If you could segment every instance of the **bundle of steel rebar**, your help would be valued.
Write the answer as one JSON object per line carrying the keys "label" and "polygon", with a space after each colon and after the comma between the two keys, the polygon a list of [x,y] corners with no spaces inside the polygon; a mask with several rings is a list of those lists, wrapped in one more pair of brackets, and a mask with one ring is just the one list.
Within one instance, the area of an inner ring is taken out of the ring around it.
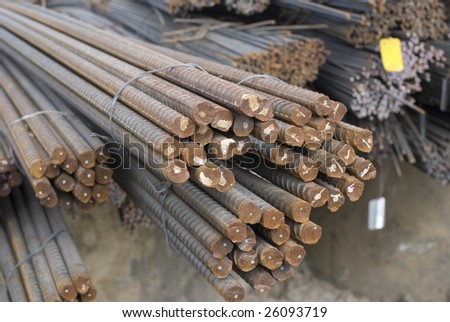
{"label": "bundle of steel rebar", "polygon": [[375,140],[381,143],[376,145],[373,152],[381,159],[391,159],[398,176],[403,175],[399,163],[406,161],[417,166],[420,169],[439,181],[444,185],[449,184],[450,166],[449,156],[450,140],[450,129],[448,125],[448,116],[439,115],[435,112],[426,114],[426,116],[414,112],[402,111],[402,113],[393,116],[382,122],[376,122],[372,124]]}
{"label": "bundle of steel rebar", "polygon": [[274,0],[274,4],[283,8],[301,10],[305,13],[309,12],[314,14],[307,16],[308,21],[316,23],[331,23],[334,27],[329,29],[329,33],[335,37],[345,40],[356,46],[362,46],[369,45],[383,37],[387,37],[391,35],[392,30],[400,30],[406,33],[414,33],[421,39],[441,40],[449,31],[446,21],[445,5],[440,0],[404,0],[400,1],[372,0],[357,1],[335,0],[318,1],[300,0]]}
{"label": "bundle of steel rebar", "polygon": [[[445,26],[445,17],[442,5],[437,1],[424,1],[420,3],[405,1],[392,2],[388,1],[350,1],[332,0],[325,2],[279,0],[274,2],[280,6],[292,9],[297,8],[298,21],[302,23],[328,23],[329,28],[315,32],[314,36],[321,38],[330,52],[327,62],[321,69],[316,85],[319,90],[346,104],[357,118],[361,119],[359,124],[363,124],[373,131],[377,145],[372,153],[372,158],[377,158],[381,161],[386,158],[392,158],[397,172],[401,175],[399,161],[407,161],[414,164],[421,155],[429,155],[432,144],[423,141],[425,134],[425,111],[414,103],[414,96],[423,91],[423,84],[430,80],[430,72],[446,70],[446,53],[437,46],[430,46],[423,41],[430,38],[440,39],[448,30]],[[394,72],[386,71],[380,55],[378,42],[382,37],[395,36],[401,39],[403,70]],[[419,126],[408,119],[403,108],[411,109],[418,112],[422,120]],[[417,23],[417,33],[412,33],[405,20],[409,16]],[[427,19],[428,15],[436,18],[432,22]],[[413,12],[414,8],[413,4],[417,4],[417,12]],[[437,93],[436,89],[432,89],[434,97]],[[416,21],[420,16],[423,21]]]}
{"label": "bundle of steel rebar", "polygon": [[104,164],[108,159],[102,142],[97,138],[91,136],[92,132],[71,113],[60,100],[43,91],[31,80],[13,63],[5,57],[1,59],[3,64],[0,70],[1,78],[1,107],[0,111],[2,127],[8,135],[10,147],[14,150],[17,161],[21,166],[27,179],[32,185],[36,196],[44,206],[53,207],[58,204],[61,195],[71,194],[81,208],[93,206],[96,202],[103,203],[108,200],[108,191],[107,184],[112,176],[112,171]]}
{"label": "bundle of steel rebar", "polygon": [[161,45],[252,72],[258,74],[267,74],[281,79],[291,84],[302,86],[316,79],[319,69],[325,62],[327,53],[322,41],[313,37],[307,37],[300,34],[294,34],[290,31],[312,28],[322,28],[324,25],[294,26],[275,26],[275,21],[271,20],[250,24],[245,24],[234,22],[226,22],[209,18],[175,19],[162,12],[155,11],[151,7],[131,1],[110,1],[107,5],[107,16],[132,30],[137,36]]}
{"label": "bundle of steel rebar", "polygon": [[[121,187],[164,233],[171,246],[190,261],[227,301],[243,300],[244,292],[239,280],[229,274],[234,271],[258,292],[266,293],[276,280],[283,281],[291,277],[305,255],[303,244],[316,244],[322,233],[321,228],[310,220],[311,208],[326,206],[332,211],[338,210],[346,199],[354,202],[362,196],[365,181],[375,178],[376,170],[370,161],[356,155],[356,150],[367,154],[373,147],[372,132],[341,121],[348,109],[341,103],[330,100],[327,96],[289,84],[169,49],[127,38],[37,6],[1,3],[0,21],[4,29],[0,31],[1,51],[35,79],[40,81],[81,117],[92,122],[91,129],[111,144],[109,154],[113,161],[114,177]],[[151,71],[138,80],[144,70]]]}
{"label": "bundle of steel rebar", "polygon": [[15,161],[13,154],[10,146],[2,131],[0,134],[0,197],[4,197],[8,196],[13,188],[21,185],[22,181],[22,176],[18,170]]}
{"label": "bundle of steel rebar", "polygon": [[413,35],[408,39],[402,41],[403,71],[391,73],[385,70],[377,48],[357,49],[334,38],[323,35],[323,39],[332,53],[328,58],[327,63],[321,70],[316,83],[319,89],[327,93],[331,96],[347,104],[358,118],[372,117],[381,120],[386,119],[392,114],[399,113],[402,106],[412,102],[412,95],[422,91],[423,78],[428,78],[429,68],[433,65],[440,67],[444,66],[445,57],[442,51],[432,46],[427,46]]}
{"label": "bundle of steel rebar", "polygon": [[[322,175],[315,182],[311,181],[317,175],[317,169],[311,168],[302,173],[314,171],[305,182],[291,173],[297,173],[298,169],[283,170],[268,167],[255,156],[248,156],[234,163],[228,162],[220,163],[222,172],[234,174],[236,181],[230,189],[224,192],[216,189],[201,187],[202,179],[194,179],[181,184],[173,185],[171,190],[162,191],[161,187],[165,180],[159,170],[139,168],[137,159],[132,160],[132,167],[116,169],[114,178],[137,204],[163,232],[171,247],[181,255],[185,256],[192,264],[219,293],[226,301],[241,301],[244,296],[243,281],[248,284],[259,294],[266,294],[277,281],[282,282],[294,277],[295,267],[300,265],[306,254],[303,245],[317,243],[322,235],[322,228],[309,219],[311,207],[319,207],[327,203],[329,208],[335,211],[343,204],[346,197],[353,202],[360,197],[364,187],[364,182],[347,173],[338,178],[333,178]],[[355,156],[348,150],[339,150],[344,159],[348,151],[356,161],[346,168],[363,181],[375,177],[375,169],[369,161]],[[340,171],[346,166],[335,163],[328,168],[331,173]],[[298,165],[303,161],[302,155],[295,155]],[[208,180],[216,179],[209,175]],[[253,162],[243,164],[249,160]]]}
{"label": "bundle of steel rebar", "polygon": [[53,302],[68,301],[93,301],[97,293],[60,210],[56,208],[42,208],[37,201],[31,188],[27,185],[23,185],[22,188],[15,188],[9,197],[0,199],[0,302],[5,301],[21,302],[28,301],[34,302],[39,301]]}
{"label": "bundle of steel rebar", "polygon": [[423,90],[418,96],[419,102],[427,106],[437,106],[441,112],[450,112],[450,43],[449,36],[445,39],[431,42],[433,46],[444,51],[447,61],[444,66],[432,66],[430,69],[430,81],[425,83],[424,82]]}

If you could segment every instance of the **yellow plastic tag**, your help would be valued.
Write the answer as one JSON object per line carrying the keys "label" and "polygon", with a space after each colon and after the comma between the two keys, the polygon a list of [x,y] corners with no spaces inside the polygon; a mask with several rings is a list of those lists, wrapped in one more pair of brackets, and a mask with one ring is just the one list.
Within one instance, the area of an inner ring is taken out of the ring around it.
{"label": "yellow plastic tag", "polygon": [[396,38],[384,38],[380,40],[380,49],[382,62],[384,69],[388,72],[400,72],[404,70],[404,67],[402,53],[402,47],[400,39]]}

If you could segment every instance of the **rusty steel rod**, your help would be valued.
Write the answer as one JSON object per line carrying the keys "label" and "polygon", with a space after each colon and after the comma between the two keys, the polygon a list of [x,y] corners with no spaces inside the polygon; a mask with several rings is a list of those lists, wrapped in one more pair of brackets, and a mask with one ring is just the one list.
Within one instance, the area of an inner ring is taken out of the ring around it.
{"label": "rusty steel rod", "polygon": [[3,225],[3,219],[0,225],[0,250],[1,248],[0,264],[2,268],[2,273],[5,274],[6,281],[9,281],[6,285],[8,290],[9,297],[12,301],[23,302],[28,300],[27,294],[21,279],[19,271],[15,270],[14,266],[16,262],[16,259],[9,242]]}
{"label": "rusty steel rod", "polygon": [[[150,214],[155,214],[160,227],[163,232],[167,234],[169,241],[177,239],[181,242],[206,265],[217,278],[226,278],[229,274],[231,270],[231,261],[227,258],[218,259],[214,257],[198,239],[197,239],[173,217],[164,219],[164,209],[148,196],[145,195],[145,190],[141,189],[135,186],[129,188],[128,192],[133,195],[140,201],[139,204],[145,203],[145,209],[148,209]],[[118,182],[122,182],[126,178],[122,178],[120,172],[117,177]]]}
{"label": "rusty steel rod", "polygon": [[281,188],[306,201],[314,208],[323,206],[329,198],[328,190],[312,182],[304,182],[298,178],[287,173],[266,167],[260,164],[251,168],[251,170]]}
{"label": "rusty steel rod", "polygon": [[292,266],[296,267],[300,265],[304,258],[305,258],[306,252],[303,246],[294,241],[295,240],[290,239],[283,244],[277,247],[284,255],[284,262],[291,266]]}
{"label": "rusty steel rod", "polygon": [[307,202],[295,196],[271,183],[264,180],[254,175],[247,171],[235,167],[233,170],[238,181],[250,190],[292,219],[297,222],[306,222],[309,218],[311,210],[311,205]]}
{"label": "rusty steel rod", "polygon": [[275,281],[269,273],[262,267],[258,265],[256,268],[248,272],[244,272],[237,270],[238,275],[255,290],[257,294],[263,295],[269,292],[275,283]]}
{"label": "rusty steel rod", "polygon": [[288,223],[290,227],[292,232],[296,239],[305,244],[316,244],[320,239],[322,235],[322,228],[318,225],[310,221],[301,224],[288,220]]}
{"label": "rusty steel rod", "polygon": [[[5,272],[9,298],[13,301],[44,301],[48,302],[75,301],[77,297],[86,292],[87,288],[82,292],[77,292],[68,275],[68,271],[80,272],[80,268],[84,264],[73,241],[64,240],[63,234],[69,234],[67,226],[58,225],[52,229],[48,220],[55,222],[62,220],[62,212],[58,208],[50,209],[51,216],[46,217],[44,210],[38,205],[30,187],[26,184],[22,189],[15,188],[10,198],[0,201],[1,214],[0,237],[2,248],[0,255],[0,262],[3,272]],[[86,278],[90,281],[90,277],[86,274]],[[77,284],[81,280],[77,278]],[[95,296],[90,297],[94,300]]]}
{"label": "rusty steel rod", "polygon": [[234,249],[231,255],[232,258],[234,263],[238,269],[244,272],[248,272],[253,270],[254,269],[255,269],[258,264],[258,257],[256,251],[252,249],[247,252],[245,252],[239,249]]}
{"label": "rusty steel rod", "polygon": [[274,279],[275,278],[277,281],[282,282],[283,282],[294,277],[295,271],[293,267],[289,265],[284,264],[278,268],[274,270],[271,270],[270,273]]}
{"label": "rusty steel rod", "polygon": [[[80,137],[76,131],[66,120],[66,119],[56,115],[48,115],[47,120],[70,147],[70,148],[76,156],[81,165],[86,168],[92,168],[95,163],[95,155],[85,141]],[[53,105],[25,75],[9,60],[4,59],[6,69],[11,73],[14,78],[18,83],[30,97],[39,109],[43,111],[58,111]]]}
{"label": "rusty steel rod", "polygon": [[242,242],[236,243],[237,248],[241,250],[241,251],[248,252],[256,245],[256,235],[253,229],[248,225],[246,225],[246,237]]}
{"label": "rusty steel rod", "polygon": [[[174,194],[169,194],[166,198],[155,191],[154,187],[162,184],[156,177],[147,171],[139,171],[133,168],[126,171],[152,195],[159,201],[164,203],[164,206],[170,211],[172,208],[171,215],[190,231],[197,239],[201,241],[216,258],[222,258],[230,252],[233,246],[229,240],[218,232],[226,232],[228,228],[225,222],[218,220],[213,223],[208,223],[207,218],[212,215],[207,213],[209,197],[199,190],[189,188],[194,186],[185,184],[179,185],[173,187]],[[190,200],[197,200],[201,194],[204,201],[194,205]],[[233,226],[236,222],[231,219],[230,230],[230,235],[233,230]],[[198,214],[186,207],[186,204],[193,208]],[[221,208],[217,207],[211,211],[218,211]],[[236,230],[241,226],[237,222],[237,227]],[[220,228],[217,230],[212,227]],[[199,209],[203,209],[200,213]]]}
{"label": "rusty steel rod", "polygon": [[256,241],[257,239],[256,247],[255,249],[257,253],[260,265],[270,270],[278,269],[282,264],[284,259],[284,254],[275,247],[270,244],[260,237],[257,236]]}
{"label": "rusty steel rod", "polygon": [[11,247],[17,260],[16,264],[20,264],[20,266],[18,267],[28,299],[33,302],[42,301],[43,299],[35,271],[32,263],[27,256],[28,254],[28,250],[18,219],[14,216],[15,210],[10,200],[5,200],[0,203],[0,210],[3,215],[2,219],[6,233],[10,238]]}
{"label": "rusty steel rod", "polygon": [[[58,292],[62,299],[69,301],[75,299],[77,295],[77,292],[73,284],[57,244],[55,240],[50,239],[44,249],[44,253],[49,264],[49,267],[52,273]],[[23,194],[24,192],[24,198],[29,201],[29,213],[32,221],[35,227],[41,243],[46,242],[52,234],[52,232],[43,210],[32,197],[28,187],[24,187]]]}
{"label": "rusty steel rod", "polygon": [[251,198],[252,193],[240,185],[236,183],[232,188],[225,192],[220,192],[216,190],[212,189],[205,189],[206,192],[230,211],[244,223],[254,224],[260,221],[262,213],[260,207],[256,203],[255,199]]}

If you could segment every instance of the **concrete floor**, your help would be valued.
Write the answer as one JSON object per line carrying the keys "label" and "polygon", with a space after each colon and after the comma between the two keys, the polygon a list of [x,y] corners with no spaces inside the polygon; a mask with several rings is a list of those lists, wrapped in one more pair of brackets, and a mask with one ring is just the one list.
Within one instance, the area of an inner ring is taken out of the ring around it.
{"label": "concrete floor", "polygon": [[[428,177],[416,168],[405,164],[402,168],[404,175],[400,180],[393,172],[383,174],[379,172],[379,178],[367,185],[363,199],[354,204],[347,204],[337,213],[332,215],[319,211],[316,215],[316,222],[324,228],[324,234],[317,248],[310,255],[308,259],[311,266],[319,277],[331,282],[339,287],[350,289],[358,294],[377,299],[386,300],[449,301],[450,287],[450,186],[445,187]],[[367,209],[369,200],[379,196],[380,187],[384,187],[384,195],[386,199],[386,226],[382,231],[367,231]]]}
{"label": "concrete floor", "polygon": [[[268,297],[261,298],[248,289],[246,301],[346,301],[369,300],[447,300],[450,283],[450,213],[450,187],[444,188],[413,167],[404,166],[405,178],[401,179],[387,173],[385,181],[379,180],[367,184],[365,198],[356,203],[347,205],[336,214],[315,209],[311,219],[324,227],[324,234],[319,244],[307,248],[308,254],[295,278],[273,288]],[[68,222],[98,291],[98,301],[221,301],[216,293],[190,265],[187,261],[175,254],[166,244],[164,236],[154,228],[140,229],[131,235],[121,229],[117,213],[111,205],[107,204],[88,214],[80,213],[68,218]],[[380,182],[384,182],[388,210],[385,230],[378,231],[367,231],[367,205],[370,198],[378,197]]]}

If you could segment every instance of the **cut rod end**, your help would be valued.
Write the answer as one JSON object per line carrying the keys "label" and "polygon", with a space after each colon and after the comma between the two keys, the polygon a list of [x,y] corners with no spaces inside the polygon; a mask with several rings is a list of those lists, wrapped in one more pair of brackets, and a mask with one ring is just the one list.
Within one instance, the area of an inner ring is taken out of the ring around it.
{"label": "cut rod end", "polygon": [[214,257],[218,259],[223,258],[230,253],[233,249],[233,243],[228,239],[224,237],[221,238],[211,245],[213,258]]}
{"label": "cut rod end", "polygon": [[310,221],[309,222],[302,224],[297,230],[295,234],[296,237],[302,242],[306,244],[316,244],[320,239],[322,235],[322,227]]}
{"label": "cut rod end", "polygon": [[283,223],[284,225],[284,214],[280,211],[277,209],[273,207],[274,208],[265,209],[262,213],[260,224],[264,227],[268,229],[275,229],[279,228]]}
{"label": "cut rod end", "polygon": [[348,110],[346,106],[342,103],[340,102],[332,101],[332,111],[328,116],[328,118],[332,120],[332,121],[339,122],[343,119]]}
{"label": "cut rod end", "polygon": [[239,110],[244,114],[250,117],[253,117],[257,115],[260,111],[262,107],[260,103],[260,98],[258,98],[258,96],[254,94],[246,93],[247,94],[243,94],[239,103]]}
{"label": "cut rod end", "polygon": [[311,207],[316,208],[320,207],[324,205],[325,205],[329,198],[329,194],[327,189],[315,183],[311,182],[305,184],[304,193],[305,197],[305,201],[309,202],[311,206]]}
{"label": "cut rod end", "polygon": [[237,219],[236,220],[236,221],[228,226],[227,229],[227,237],[234,243],[239,243],[244,241],[247,235],[246,229],[246,225],[241,221]]}
{"label": "cut rod end", "polygon": [[254,203],[250,200],[246,201],[248,202],[243,202],[241,203],[238,211],[239,213],[239,219],[243,222],[247,224],[254,224],[258,223],[261,219],[262,213],[260,208]]}
{"label": "cut rod end", "polygon": [[174,159],[174,160],[169,161],[167,165],[162,169],[163,176],[169,181],[177,184],[186,182],[189,178],[190,176],[186,163],[178,159]]}
{"label": "cut rod end", "polygon": [[243,300],[245,295],[245,293],[243,287],[236,281],[237,282],[233,285],[229,285],[223,289],[217,291],[219,292],[219,293],[225,301],[230,302],[239,302]]}
{"label": "cut rod end", "polygon": [[309,219],[311,212],[311,205],[307,202],[303,200],[299,199],[298,200],[298,201],[291,203],[289,207],[289,213],[285,213],[287,215],[296,222],[300,223],[304,223],[309,221]]}
{"label": "cut rod end", "polygon": [[195,110],[193,114],[195,123],[201,125],[207,125],[211,123],[214,119],[215,117],[214,108],[214,104],[210,102],[207,101],[197,104]]}

